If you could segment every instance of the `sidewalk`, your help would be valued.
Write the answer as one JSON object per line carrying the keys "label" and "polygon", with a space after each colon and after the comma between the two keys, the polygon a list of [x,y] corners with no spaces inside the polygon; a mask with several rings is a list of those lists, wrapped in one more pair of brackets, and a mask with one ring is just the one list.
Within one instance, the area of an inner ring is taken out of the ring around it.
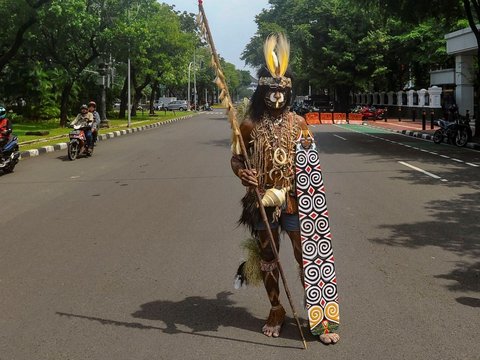
{"label": "sidewalk", "polygon": [[[158,127],[182,120],[191,118],[196,114],[189,114],[181,117],[173,118],[167,120],[163,120],[141,126],[133,127],[125,129],[107,129],[108,133],[104,133],[105,129],[101,129],[102,132],[98,135],[98,140],[103,141],[122,136]],[[68,146],[68,142],[62,142],[51,145],[43,146],[33,149],[26,150],[22,151],[20,148],[20,159],[24,159],[29,158],[36,157],[40,155],[58,151],[66,150]],[[61,137],[67,139],[68,134]],[[132,124],[138,124],[142,122],[137,122]]]}
{"label": "sidewalk", "polygon": [[[426,126],[426,130],[422,130],[422,119],[414,121],[410,119],[403,119],[400,121],[397,119],[393,119],[389,118],[386,122],[382,120],[375,120],[377,121],[370,120],[363,122],[370,126],[376,127],[410,136],[432,141],[433,134],[439,127],[435,125],[432,130],[431,127],[430,120],[427,121]],[[477,150],[480,150],[480,144],[475,142],[468,142],[466,147]],[[475,133],[475,128],[471,123],[472,132]]]}

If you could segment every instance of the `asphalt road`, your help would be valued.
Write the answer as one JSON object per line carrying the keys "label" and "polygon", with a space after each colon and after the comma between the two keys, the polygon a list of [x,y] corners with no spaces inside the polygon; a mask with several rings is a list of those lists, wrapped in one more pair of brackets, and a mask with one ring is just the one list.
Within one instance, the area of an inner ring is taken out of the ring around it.
{"label": "asphalt road", "polygon": [[[341,308],[341,341],[336,346],[324,346],[307,333],[309,349],[303,351],[291,315],[279,339],[264,338],[260,331],[269,309],[263,287],[233,291],[232,278],[243,255],[238,244],[248,235],[244,229],[236,227],[243,188],[229,169],[229,126],[223,114],[209,113],[181,122],[100,143],[93,158],[69,161],[59,152],[20,162],[14,174],[0,176],[1,215],[0,258],[0,360],[77,359],[119,360],[176,359],[405,359],[480,359],[480,192],[480,153],[432,143],[361,126],[314,126],[325,178],[334,243]],[[306,322],[301,305],[302,293],[290,245],[286,238],[280,253],[302,323]]]}

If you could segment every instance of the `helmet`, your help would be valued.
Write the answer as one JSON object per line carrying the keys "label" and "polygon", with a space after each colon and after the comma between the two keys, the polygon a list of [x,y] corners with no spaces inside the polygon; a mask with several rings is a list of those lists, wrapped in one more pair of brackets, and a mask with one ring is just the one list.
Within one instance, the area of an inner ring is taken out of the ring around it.
{"label": "helmet", "polygon": [[0,120],[5,118],[6,116],[6,112],[7,114],[5,107],[1,106],[0,107]]}
{"label": "helmet", "polygon": [[80,111],[84,109],[88,110],[88,106],[85,104],[83,104],[82,106],[81,104]]}
{"label": "helmet", "polygon": [[89,107],[92,106],[95,108],[96,108],[96,103],[94,101],[90,101],[88,104]]}

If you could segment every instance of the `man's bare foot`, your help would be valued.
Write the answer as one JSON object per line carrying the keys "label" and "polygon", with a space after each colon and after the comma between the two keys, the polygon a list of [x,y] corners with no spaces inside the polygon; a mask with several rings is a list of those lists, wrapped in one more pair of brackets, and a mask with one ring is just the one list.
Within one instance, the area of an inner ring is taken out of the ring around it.
{"label": "man's bare foot", "polygon": [[319,336],[320,340],[323,344],[333,344],[337,343],[340,339],[339,335],[335,333],[326,333],[328,334],[323,334]]}
{"label": "man's bare foot", "polygon": [[262,329],[263,334],[269,337],[279,337],[281,328],[285,319],[285,315],[286,313],[282,305],[278,305],[271,308],[268,319],[267,319],[265,324]]}

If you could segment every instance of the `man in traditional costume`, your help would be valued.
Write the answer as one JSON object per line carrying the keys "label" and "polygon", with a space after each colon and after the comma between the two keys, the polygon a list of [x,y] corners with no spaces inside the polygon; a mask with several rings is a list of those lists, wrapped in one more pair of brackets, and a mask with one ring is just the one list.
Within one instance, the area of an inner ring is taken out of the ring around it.
{"label": "man in traditional costume", "polygon": [[[279,337],[286,313],[279,299],[279,278],[278,261],[271,246],[268,233],[260,215],[255,195],[255,187],[259,189],[277,249],[279,248],[279,227],[286,232],[291,240],[295,258],[301,270],[301,278],[306,290],[306,299],[312,333],[320,336],[320,340],[326,344],[334,344],[340,339],[336,331],[338,327],[338,309],[335,278],[335,294],[330,297],[330,301],[325,301],[322,291],[324,283],[307,274],[313,274],[312,265],[320,272],[320,266],[329,261],[325,258],[310,258],[311,252],[306,257],[301,253],[310,250],[308,243],[312,234],[302,234],[301,229],[301,217],[305,228],[309,227],[307,219],[312,213],[307,210],[299,218],[299,194],[304,194],[298,188],[296,178],[302,169],[296,165],[297,159],[301,152],[310,151],[313,142],[313,138],[304,119],[288,110],[292,94],[292,77],[288,69],[290,44],[283,35],[272,35],[265,41],[264,50],[266,66],[259,71],[258,86],[251,99],[247,114],[240,127],[241,135],[246,146],[252,169],[248,170],[245,165],[245,159],[242,154],[234,151],[231,161],[232,169],[247,189],[246,194],[242,200],[243,210],[240,222],[249,227],[259,250],[261,276],[272,307],[262,331],[268,337]],[[324,190],[322,181],[322,190],[314,189],[304,193],[308,196]],[[311,288],[306,278],[312,279],[312,284],[319,290]],[[325,318],[326,313],[334,316]],[[333,252],[330,260],[333,265]],[[320,171],[319,163],[315,168]],[[319,240],[321,235],[313,238]]]}

